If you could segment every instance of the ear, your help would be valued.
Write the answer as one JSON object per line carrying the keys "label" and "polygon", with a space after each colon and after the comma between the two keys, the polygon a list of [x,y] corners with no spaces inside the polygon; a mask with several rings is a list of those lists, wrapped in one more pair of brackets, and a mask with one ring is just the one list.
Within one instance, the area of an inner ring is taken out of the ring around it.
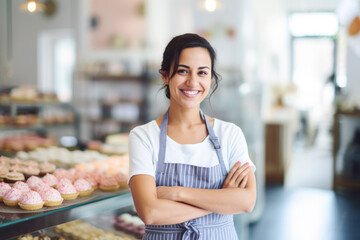
{"label": "ear", "polygon": [[166,72],[162,72],[161,75],[162,80],[164,84],[168,84],[169,80],[168,74]]}

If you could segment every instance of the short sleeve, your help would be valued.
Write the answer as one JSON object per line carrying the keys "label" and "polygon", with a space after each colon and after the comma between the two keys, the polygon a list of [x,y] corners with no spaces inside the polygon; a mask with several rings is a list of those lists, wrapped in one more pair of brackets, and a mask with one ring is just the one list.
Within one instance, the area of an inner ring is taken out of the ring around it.
{"label": "short sleeve", "polygon": [[248,162],[255,173],[256,168],[254,164],[249,157],[247,143],[245,137],[242,131],[239,127],[234,124],[233,123],[233,128],[231,132],[230,143],[229,147],[230,145],[229,165],[230,163],[229,170],[233,167],[236,162],[240,161],[242,165]]}
{"label": "short sleeve", "polygon": [[129,171],[129,182],[131,177],[135,175],[144,174],[153,176],[155,179],[155,170],[152,157],[153,155],[153,150],[149,143],[145,133],[136,128],[130,132],[129,137],[129,158],[130,162]]}

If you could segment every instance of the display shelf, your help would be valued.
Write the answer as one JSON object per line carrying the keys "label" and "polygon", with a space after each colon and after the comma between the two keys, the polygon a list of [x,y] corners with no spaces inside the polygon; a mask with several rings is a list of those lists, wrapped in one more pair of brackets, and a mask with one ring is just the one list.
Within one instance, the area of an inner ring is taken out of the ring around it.
{"label": "display shelf", "polygon": [[128,207],[133,206],[133,202],[129,190],[127,189],[121,191],[117,194],[105,193],[100,194],[96,197],[87,202],[82,203],[44,212],[14,213],[8,213],[0,212],[0,235],[2,239],[6,239],[29,233],[51,227],[63,223],[78,219],[82,219],[96,216],[102,213]]}

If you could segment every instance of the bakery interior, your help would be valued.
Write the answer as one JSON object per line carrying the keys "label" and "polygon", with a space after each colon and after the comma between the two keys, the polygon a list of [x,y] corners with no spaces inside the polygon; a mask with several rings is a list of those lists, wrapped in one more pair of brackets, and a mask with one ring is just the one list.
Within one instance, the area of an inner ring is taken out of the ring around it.
{"label": "bakery interior", "polygon": [[[163,92],[159,70],[164,47],[172,37],[182,33],[193,32],[205,36],[217,51],[217,71],[223,76],[218,89],[213,96],[202,103],[202,110],[211,116],[234,123],[241,127],[246,138],[250,157],[256,166],[257,202],[253,212],[233,216],[239,240],[275,239],[360,239],[358,224],[360,213],[360,67],[360,0],[272,0],[166,0],[105,0],[0,0],[0,155],[3,163],[7,159],[9,168],[32,163],[39,167],[40,175],[52,172],[50,168],[55,166],[58,173],[72,175],[75,182],[77,174],[86,172],[87,176],[105,173],[118,181],[117,189],[101,188],[100,179],[96,189],[90,194],[67,200],[57,206],[45,206],[36,210],[28,210],[0,203],[0,235],[2,239],[99,239],[141,239],[145,227],[137,216],[126,183],[128,170],[127,135],[132,128],[156,118],[166,110],[168,103]],[[24,171],[24,176],[37,174]]]}

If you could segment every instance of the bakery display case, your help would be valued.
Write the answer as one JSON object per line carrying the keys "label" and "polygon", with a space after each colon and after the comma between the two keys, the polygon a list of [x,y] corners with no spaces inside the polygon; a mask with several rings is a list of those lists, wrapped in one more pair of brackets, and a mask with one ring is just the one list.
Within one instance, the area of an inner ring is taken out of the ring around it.
{"label": "bakery display case", "polygon": [[45,208],[40,211],[18,212],[0,212],[0,235],[2,239],[21,239],[20,236],[24,239],[31,239],[26,237],[42,235],[43,236],[53,237],[53,239],[60,239],[61,236],[64,239],[94,239],[97,233],[103,237],[97,239],[139,239],[144,230],[143,224],[137,216],[134,210],[132,198],[128,188],[114,192],[103,192],[99,191],[93,195],[90,199],[84,201],[80,201],[76,204],[65,205],[60,208],[53,207]]}

